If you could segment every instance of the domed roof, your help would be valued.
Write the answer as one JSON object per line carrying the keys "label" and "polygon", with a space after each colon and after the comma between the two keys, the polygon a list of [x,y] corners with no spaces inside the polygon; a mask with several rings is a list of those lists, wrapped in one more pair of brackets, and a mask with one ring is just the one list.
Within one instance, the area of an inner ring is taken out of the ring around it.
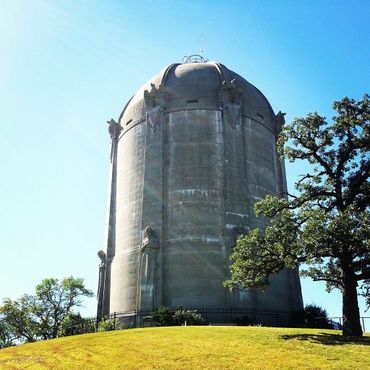
{"label": "domed roof", "polygon": [[221,109],[225,103],[240,105],[242,115],[260,121],[272,123],[275,117],[269,102],[259,90],[238,74],[230,70],[221,63],[201,60],[201,61],[170,64],[142,86],[126,105],[118,119],[124,129],[129,125],[136,123],[145,119],[148,109],[158,106],[166,112],[190,109]]}

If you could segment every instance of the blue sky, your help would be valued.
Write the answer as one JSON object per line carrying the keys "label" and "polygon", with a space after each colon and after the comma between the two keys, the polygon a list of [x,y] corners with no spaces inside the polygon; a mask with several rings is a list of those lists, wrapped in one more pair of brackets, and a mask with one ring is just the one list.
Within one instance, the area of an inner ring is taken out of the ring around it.
{"label": "blue sky", "polygon": [[[349,1],[161,1],[157,0],[117,1],[84,1],[0,0],[0,153],[2,161],[0,183],[0,245],[3,263],[0,272],[0,297],[17,297],[24,293],[32,293],[35,285],[45,277],[82,276],[89,288],[96,290],[99,262],[95,252],[104,248],[109,166],[109,138],[106,121],[111,118],[117,119],[125,103],[142,84],[168,64],[181,61],[184,55],[199,53],[202,33],[206,58],[221,62],[244,77],[260,89],[270,101],[275,111],[287,111],[287,121],[315,110],[331,118],[331,101],[347,96],[358,99],[369,90],[370,82],[369,66],[370,2],[365,0]],[[326,308],[331,316],[340,316],[341,300],[339,293],[326,294],[322,285],[303,280],[302,285],[305,303],[316,303]],[[291,190],[298,175],[306,172],[303,165],[287,164],[288,185]],[[82,314],[95,315],[95,299],[86,300]],[[364,304],[361,300],[361,313],[364,314]]]}

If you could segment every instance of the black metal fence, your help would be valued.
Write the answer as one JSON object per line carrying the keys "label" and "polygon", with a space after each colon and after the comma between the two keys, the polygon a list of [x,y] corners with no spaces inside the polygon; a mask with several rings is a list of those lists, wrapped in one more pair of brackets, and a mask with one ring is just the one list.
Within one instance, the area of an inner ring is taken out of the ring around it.
{"label": "black metal fence", "polygon": [[[366,332],[366,328],[369,329],[370,329],[370,316],[366,317],[365,315],[364,317],[360,317],[360,318],[362,329],[364,333]],[[335,324],[338,324],[338,327],[334,327],[337,329],[341,329],[343,322],[343,317],[328,317],[329,320]]]}
{"label": "black metal fence", "polygon": [[[182,309],[191,310],[196,310],[204,319],[203,325],[233,325],[237,326],[256,325],[282,327],[304,327],[305,325],[302,312],[294,314],[280,311],[273,311],[249,310],[232,307],[225,308],[209,307],[187,307]],[[108,330],[148,327],[155,326],[152,317],[153,311],[133,311],[129,312],[116,312],[103,318],[94,317],[86,318],[81,322],[74,324],[67,328],[66,335],[71,335],[94,332],[98,331],[101,326],[104,321],[110,320]],[[341,317],[327,317],[333,328],[340,329],[343,321]],[[366,333],[366,328],[370,328],[370,317],[361,317],[362,330]]]}
{"label": "black metal fence", "polygon": [[[257,325],[259,324],[267,326],[297,326],[300,319],[298,313],[297,315],[286,312],[278,311],[267,311],[249,310],[232,307],[224,308],[226,307],[183,307],[187,310],[196,310],[204,319],[204,325],[220,324],[227,325]],[[151,322],[152,311],[134,311],[130,312],[122,313],[117,312],[115,317],[119,319],[120,325],[123,328],[128,328],[143,327],[153,325]]]}

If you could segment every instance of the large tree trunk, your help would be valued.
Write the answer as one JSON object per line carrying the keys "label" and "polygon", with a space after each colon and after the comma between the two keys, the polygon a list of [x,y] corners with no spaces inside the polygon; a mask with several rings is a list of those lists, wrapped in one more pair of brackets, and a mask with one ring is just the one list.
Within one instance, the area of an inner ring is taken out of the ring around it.
{"label": "large tree trunk", "polygon": [[342,304],[343,320],[343,336],[348,336],[361,337],[363,333],[361,327],[357,293],[357,282],[354,275],[352,271],[345,271],[343,278]]}

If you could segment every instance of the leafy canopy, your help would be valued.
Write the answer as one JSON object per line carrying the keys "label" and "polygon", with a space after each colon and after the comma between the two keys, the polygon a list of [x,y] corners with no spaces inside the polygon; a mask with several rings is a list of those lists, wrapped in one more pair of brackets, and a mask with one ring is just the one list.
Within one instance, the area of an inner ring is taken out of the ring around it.
{"label": "leafy canopy", "polygon": [[266,217],[270,224],[264,229],[256,229],[239,238],[232,254],[231,277],[224,285],[231,287],[266,287],[269,276],[277,273],[285,267],[294,268],[304,263],[305,268],[300,272],[316,281],[321,280],[326,281],[327,289],[338,288],[343,292],[344,299],[353,300],[353,294],[359,281],[363,281],[363,292],[369,304],[370,254],[370,216],[369,212],[370,198],[370,156],[369,97],[366,93],[361,101],[345,98],[334,103],[333,107],[336,112],[331,125],[317,113],[310,113],[306,118],[297,118],[289,125],[284,126],[278,140],[278,148],[281,155],[290,161],[305,160],[311,165],[312,171],[303,175],[295,185],[295,195],[287,193],[267,196],[255,205],[256,214]]}
{"label": "leafy canopy", "polygon": [[4,299],[3,304],[0,308],[0,316],[2,321],[6,323],[17,340],[31,342],[41,339],[46,339],[58,337],[62,324],[67,317],[73,313],[73,309],[80,306],[82,297],[90,297],[94,294],[84,286],[83,279],[72,277],[67,277],[60,281],[54,278],[48,278],[43,280],[35,288],[35,295],[23,295],[19,300]]}

